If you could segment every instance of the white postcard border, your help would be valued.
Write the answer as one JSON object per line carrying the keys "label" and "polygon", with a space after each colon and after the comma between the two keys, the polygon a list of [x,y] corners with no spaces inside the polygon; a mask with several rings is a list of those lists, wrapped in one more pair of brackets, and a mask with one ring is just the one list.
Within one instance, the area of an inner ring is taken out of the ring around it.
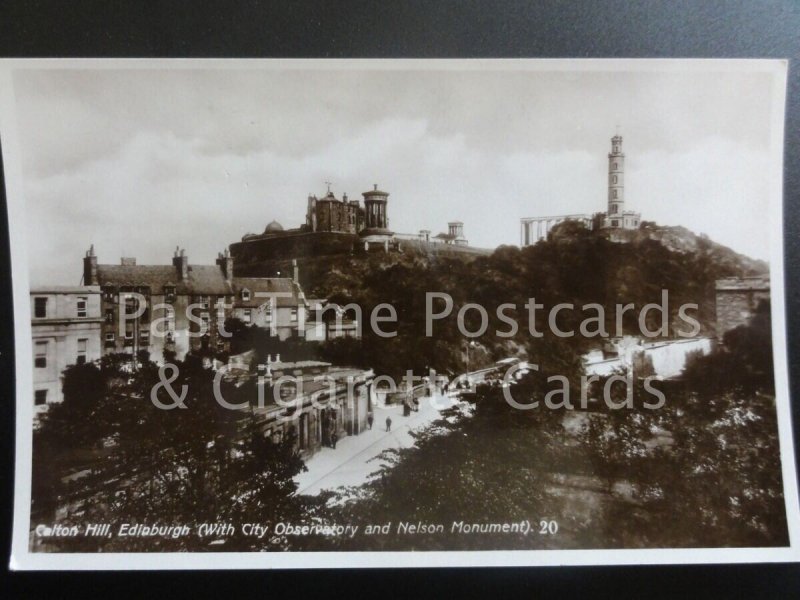
{"label": "white postcard border", "polygon": [[[800,508],[793,445],[786,343],[782,201],[784,138],[784,113],[788,60],[745,59],[206,59],[0,59],[0,127],[8,211],[15,324],[16,390],[16,436],[15,489],[11,568],[17,570],[146,570],[437,567],[675,564],[778,562],[800,561]],[[778,548],[635,549],[586,550],[362,552],[146,553],[31,553],[29,547],[33,407],[32,402],[32,357],[25,207],[12,75],[18,69],[148,69],[366,69],[397,70],[476,69],[548,71],[615,72],[759,71],[773,74],[770,211],[771,231],[770,266],[774,364],[783,481],[790,546]]]}

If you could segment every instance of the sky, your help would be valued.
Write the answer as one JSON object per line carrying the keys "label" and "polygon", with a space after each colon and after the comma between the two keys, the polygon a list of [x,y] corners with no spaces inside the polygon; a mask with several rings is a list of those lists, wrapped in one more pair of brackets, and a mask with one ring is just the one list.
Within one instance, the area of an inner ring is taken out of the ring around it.
{"label": "sky", "polygon": [[618,126],[626,156],[626,209],[642,212],[642,219],[669,225],[682,225],[755,258],[769,258],[768,207],[772,78],[768,73],[720,71],[569,71],[480,66],[382,69],[365,65],[348,69],[256,63],[251,67],[193,69],[117,68],[18,69],[13,76],[26,208],[31,282],[35,285],[80,283],[83,253],[93,243],[100,263],[118,263],[120,256],[135,256],[139,264],[169,264],[176,245],[186,249],[191,264],[212,264],[217,253],[249,232],[259,233],[275,218],[287,229],[304,223],[307,195],[324,195],[329,180],[335,194],[357,198],[375,184],[389,193],[389,225],[395,232],[446,231],[448,221],[460,220],[471,245],[486,247],[519,243],[520,218],[606,210],[608,151]]}

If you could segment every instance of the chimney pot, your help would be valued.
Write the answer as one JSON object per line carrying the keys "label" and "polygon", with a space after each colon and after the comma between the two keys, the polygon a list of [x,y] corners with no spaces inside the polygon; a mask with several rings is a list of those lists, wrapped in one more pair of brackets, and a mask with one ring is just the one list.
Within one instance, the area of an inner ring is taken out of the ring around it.
{"label": "chimney pot", "polygon": [[84,285],[97,285],[98,283],[97,256],[96,258],[93,243],[83,259],[83,281]]}
{"label": "chimney pot", "polygon": [[186,280],[188,277],[188,273],[190,269],[188,265],[188,258],[185,253],[185,250],[181,249],[179,252],[177,247],[176,249],[176,253],[173,259],[173,266],[177,269],[179,280]]}

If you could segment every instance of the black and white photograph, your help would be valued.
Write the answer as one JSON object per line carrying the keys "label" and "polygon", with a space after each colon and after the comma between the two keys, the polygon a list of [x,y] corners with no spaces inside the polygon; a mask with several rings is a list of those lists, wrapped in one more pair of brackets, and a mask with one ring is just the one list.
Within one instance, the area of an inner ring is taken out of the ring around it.
{"label": "black and white photograph", "polygon": [[782,235],[782,163],[786,60],[87,60],[0,61],[0,125],[12,254],[17,382],[16,478],[12,568],[23,569],[251,568],[751,562],[797,561],[800,529],[787,373]]}

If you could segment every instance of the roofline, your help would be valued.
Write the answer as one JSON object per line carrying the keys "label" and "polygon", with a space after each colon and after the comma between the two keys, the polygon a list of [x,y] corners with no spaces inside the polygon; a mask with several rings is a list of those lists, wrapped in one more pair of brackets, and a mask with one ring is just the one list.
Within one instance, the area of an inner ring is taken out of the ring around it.
{"label": "roofline", "polygon": [[38,286],[34,287],[30,287],[29,294],[66,294],[70,293],[83,294],[100,294],[101,290],[100,286]]}

